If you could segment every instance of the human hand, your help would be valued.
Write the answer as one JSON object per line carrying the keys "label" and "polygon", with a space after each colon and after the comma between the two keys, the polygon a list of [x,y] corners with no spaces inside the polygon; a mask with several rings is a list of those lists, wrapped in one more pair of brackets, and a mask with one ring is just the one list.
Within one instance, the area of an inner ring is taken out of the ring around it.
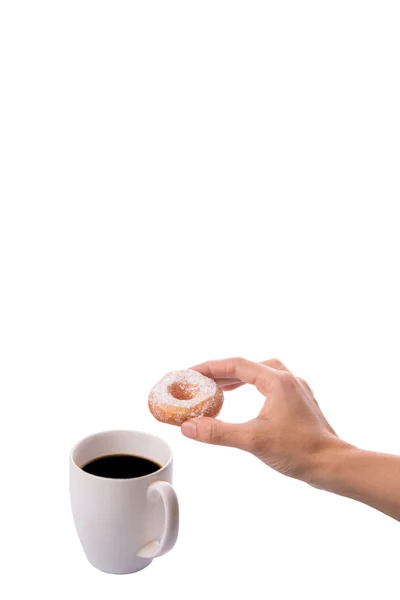
{"label": "human hand", "polygon": [[233,390],[246,383],[253,384],[261,394],[267,398],[258,416],[250,421],[240,424],[230,424],[215,419],[203,417],[186,421],[182,426],[182,433],[186,436],[203,442],[240,448],[253,454],[269,466],[283,474],[306,481],[313,484],[313,471],[321,456],[330,449],[346,445],[338,437],[324,416],[309,386],[303,379],[296,377],[279,360],[273,359],[260,363],[251,362],[242,358],[233,358],[223,360],[209,361],[191,368],[213,379],[225,391]]}

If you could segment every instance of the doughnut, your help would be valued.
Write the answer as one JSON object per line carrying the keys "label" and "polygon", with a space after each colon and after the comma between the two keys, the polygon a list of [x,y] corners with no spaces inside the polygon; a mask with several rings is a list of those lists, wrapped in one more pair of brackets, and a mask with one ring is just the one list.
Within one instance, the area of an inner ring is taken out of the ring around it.
{"label": "doughnut", "polygon": [[150,412],[159,421],[180,426],[187,419],[203,416],[216,417],[219,413],[223,404],[223,391],[216,385],[215,381],[194,370],[180,370],[167,373],[150,391],[148,402]]}

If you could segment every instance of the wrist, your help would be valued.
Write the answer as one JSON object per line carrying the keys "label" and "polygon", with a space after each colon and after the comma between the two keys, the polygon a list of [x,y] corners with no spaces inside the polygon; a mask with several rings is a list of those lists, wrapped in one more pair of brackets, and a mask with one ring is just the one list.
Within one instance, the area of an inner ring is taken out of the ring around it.
{"label": "wrist", "polygon": [[313,455],[313,466],[308,472],[308,477],[303,479],[313,486],[348,498],[362,502],[400,521],[400,457],[388,454],[363,450],[349,444],[331,435],[320,446],[321,450]]}
{"label": "wrist", "polygon": [[343,494],[345,485],[343,478],[346,466],[350,458],[361,450],[333,435],[326,439],[324,443],[315,455],[307,478],[307,482],[314,487],[339,494]]}

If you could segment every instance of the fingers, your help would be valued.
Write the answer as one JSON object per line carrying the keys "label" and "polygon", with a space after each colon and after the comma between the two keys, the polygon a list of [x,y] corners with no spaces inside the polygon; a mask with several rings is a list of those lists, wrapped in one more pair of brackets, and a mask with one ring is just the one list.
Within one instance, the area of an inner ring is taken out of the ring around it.
{"label": "fingers", "polygon": [[[257,363],[241,358],[232,358],[228,359],[210,361],[191,368],[198,371],[204,375],[214,379],[218,384],[218,379],[229,380],[234,380],[230,383],[235,384],[241,382],[255,385],[260,393],[267,394],[270,390],[272,385],[276,378],[275,370],[268,365]],[[225,385],[231,385],[227,381]]]}
{"label": "fingers", "polygon": [[[244,384],[244,382],[240,381],[236,378],[221,378],[215,377],[216,382],[220,388],[224,391],[231,391],[236,389]],[[278,359],[274,358],[273,359],[269,359],[260,363],[262,365],[264,365],[276,370],[281,371],[290,372],[287,366]],[[307,382],[301,377],[296,377],[312,395],[313,391]],[[193,368],[197,370],[205,365],[199,365]]]}
{"label": "fingers", "polygon": [[[228,391],[236,389],[241,386],[246,382],[240,380],[236,377],[219,377],[214,375],[213,378],[216,382],[218,386],[222,388],[224,391]],[[276,370],[290,371],[282,362],[277,359],[269,359],[258,364],[268,366]],[[204,373],[209,363],[204,363],[190,368],[196,370]]]}
{"label": "fingers", "polygon": [[218,383],[218,386],[224,391],[232,391],[244,385],[243,382],[239,382],[237,383],[226,385],[222,385]]}
{"label": "fingers", "polygon": [[299,377],[297,377],[297,378],[306,389],[312,394],[313,394],[313,391],[307,382],[303,378]]}
{"label": "fingers", "polygon": [[261,364],[263,364],[277,370],[285,371],[289,371],[289,370],[279,359],[273,358],[262,362]]}
{"label": "fingers", "polygon": [[206,443],[216,445],[228,446],[250,451],[252,444],[252,440],[251,429],[247,423],[241,424],[232,424],[223,422],[216,419],[204,417],[186,421],[182,424],[181,431],[187,437]]}
{"label": "fingers", "polygon": [[[280,360],[276,359],[269,359],[271,360],[263,361],[263,363],[261,363],[269,366],[277,370],[290,372],[290,371]],[[309,385],[304,379],[300,377],[296,377],[298,381],[300,381],[305,388],[313,395],[313,391]]]}
{"label": "fingers", "polygon": [[[221,387],[236,384],[244,384],[237,377],[225,378],[214,377],[215,380],[219,387]],[[197,371],[197,366],[196,369]]]}

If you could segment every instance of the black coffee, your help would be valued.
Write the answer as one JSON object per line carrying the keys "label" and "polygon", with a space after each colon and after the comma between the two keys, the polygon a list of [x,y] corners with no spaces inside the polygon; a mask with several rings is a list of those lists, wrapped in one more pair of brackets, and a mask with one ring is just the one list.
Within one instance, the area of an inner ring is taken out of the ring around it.
{"label": "black coffee", "polygon": [[120,479],[136,478],[150,474],[159,470],[161,466],[155,462],[146,458],[140,456],[124,454],[114,454],[112,455],[107,455],[96,458],[81,467],[83,471],[100,477]]}

